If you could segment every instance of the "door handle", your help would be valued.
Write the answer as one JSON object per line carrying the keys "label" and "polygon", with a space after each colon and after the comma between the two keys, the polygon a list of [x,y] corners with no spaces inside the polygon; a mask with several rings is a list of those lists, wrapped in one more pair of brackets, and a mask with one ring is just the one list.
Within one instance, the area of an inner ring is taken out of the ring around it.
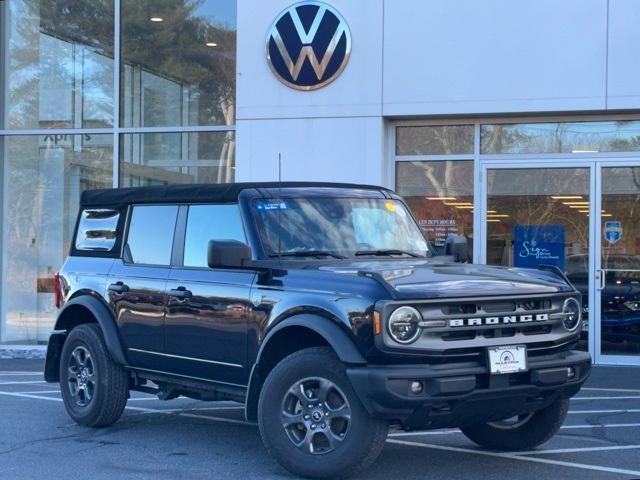
{"label": "door handle", "polygon": [[180,287],[176,288],[177,289],[172,289],[169,291],[169,295],[174,298],[181,299],[188,299],[192,297],[192,292],[181,285]]}
{"label": "door handle", "polygon": [[120,281],[117,282],[109,285],[108,287],[108,291],[115,293],[121,294],[129,291],[129,286]]}
{"label": "door handle", "polygon": [[599,279],[599,283],[598,290],[603,291],[606,285],[606,270],[599,270],[598,272],[599,276],[598,281]]}

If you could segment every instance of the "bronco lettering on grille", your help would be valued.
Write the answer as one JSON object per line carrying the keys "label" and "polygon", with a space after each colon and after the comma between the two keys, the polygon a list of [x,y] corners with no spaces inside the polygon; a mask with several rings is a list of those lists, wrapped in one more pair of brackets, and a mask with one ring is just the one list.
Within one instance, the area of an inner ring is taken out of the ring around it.
{"label": "bronco lettering on grille", "polygon": [[478,326],[491,325],[500,325],[547,321],[549,320],[549,314],[545,313],[542,313],[533,315],[532,314],[520,315],[500,316],[490,317],[478,317],[463,319],[453,319],[449,320],[449,326],[452,327]]}

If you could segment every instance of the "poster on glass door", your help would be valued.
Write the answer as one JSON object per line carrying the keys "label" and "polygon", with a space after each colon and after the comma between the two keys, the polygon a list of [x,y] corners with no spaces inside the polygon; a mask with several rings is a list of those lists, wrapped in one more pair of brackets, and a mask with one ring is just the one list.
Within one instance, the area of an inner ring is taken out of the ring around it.
{"label": "poster on glass door", "polygon": [[540,265],[552,265],[564,270],[565,258],[565,227],[561,225],[516,225],[514,228],[514,266],[526,268],[536,268]]}

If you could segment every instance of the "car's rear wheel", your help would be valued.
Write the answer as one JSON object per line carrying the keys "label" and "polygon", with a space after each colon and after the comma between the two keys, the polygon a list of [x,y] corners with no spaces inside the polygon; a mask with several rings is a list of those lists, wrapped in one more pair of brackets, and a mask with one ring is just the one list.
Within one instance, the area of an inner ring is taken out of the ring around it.
{"label": "car's rear wheel", "polygon": [[129,378],[125,370],[111,359],[107,349],[99,326],[95,324],[83,324],[72,329],[65,341],[60,360],[60,386],[65,407],[70,415],[78,424],[93,427],[102,427],[111,425],[119,419],[125,407],[128,397]]}
{"label": "car's rear wheel", "polygon": [[342,364],[329,348],[314,347],[297,352],[285,358],[270,372],[261,391],[258,408],[258,416],[260,431],[267,450],[284,468],[297,475],[315,478],[342,478],[347,477],[365,468],[374,462],[383,448],[388,429],[387,423],[370,417],[352,388]]}
{"label": "car's rear wheel", "polygon": [[461,427],[462,432],[471,440],[483,447],[496,450],[511,451],[530,450],[546,442],[554,436],[560,428],[566,417],[570,400],[558,399],[546,408],[535,412],[520,415],[503,420]]}

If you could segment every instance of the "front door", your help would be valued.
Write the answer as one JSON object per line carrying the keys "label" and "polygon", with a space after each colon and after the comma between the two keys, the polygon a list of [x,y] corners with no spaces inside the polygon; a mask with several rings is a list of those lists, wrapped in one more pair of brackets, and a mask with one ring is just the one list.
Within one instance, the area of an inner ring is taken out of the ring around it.
{"label": "front door", "polygon": [[596,187],[601,193],[598,200],[595,230],[597,232],[595,244],[596,281],[594,315],[600,319],[595,329],[595,353],[597,363],[630,364],[640,364],[640,167],[621,163],[611,163],[599,162],[596,171]]}
{"label": "front door", "polygon": [[250,292],[256,273],[250,270],[208,268],[207,249],[210,240],[235,240],[246,242],[239,210],[236,204],[219,205],[199,205],[183,206],[184,235],[177,264],[172,268],[167,285],[168,302],[165,323],[165,352],[171,359],[171,371],[181,375],[206,379],[229,384],[246,385],[248,374],[246,353],[247,349],[248,323],[252,310]]}

